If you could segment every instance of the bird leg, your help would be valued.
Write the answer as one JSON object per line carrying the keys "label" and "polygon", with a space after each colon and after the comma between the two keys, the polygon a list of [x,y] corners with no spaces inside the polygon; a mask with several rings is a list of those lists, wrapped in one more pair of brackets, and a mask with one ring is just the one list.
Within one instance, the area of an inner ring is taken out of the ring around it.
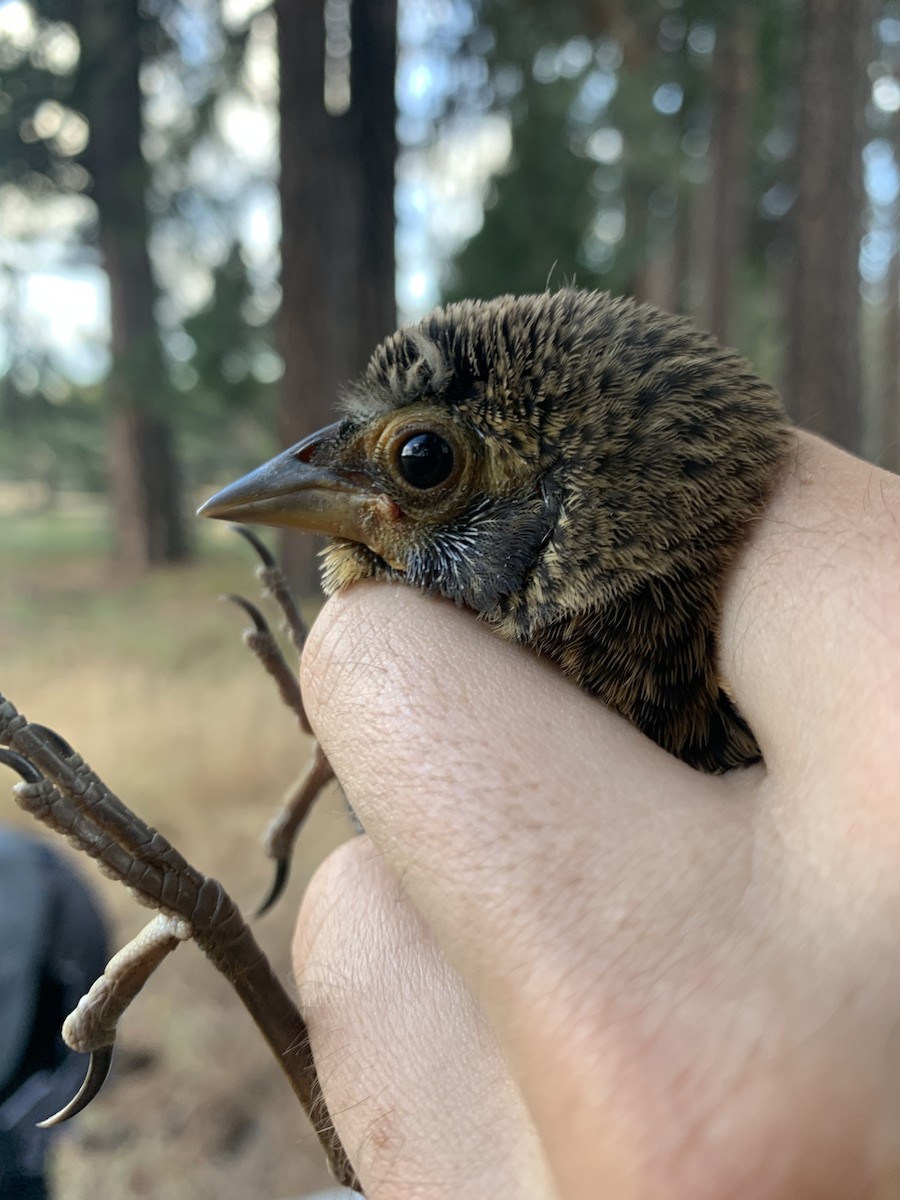
{"label": "bird leg", "polygon": [[48,1128],[63,1123],[83,1110],[99,1091],[109,1072],[118,1021],[157,967],[180,943],[193,935],[193,929],[186,920],[159,913],[144,929],[110,960],[103,974],[92,986],[63,1024],[62,1035],[67,1045],[78,1052],[90,1054],[88,1070],[83,1083],[75,1097],[57,1113],[39,1123],[39,1127]]}
{"label": "bird leg", "polygon": [[334,772],[320,745],[315,743],[313,758],[307,769],[287,792],[281,808],[270,822],[265,832],[263,842],[266,853],[276,863],[274,879],[270,890],[255,914],[261,916],[272,907],[282,893],[287,882],[294,843],[312,805],[325,786],[334,776]]}
{"label": "bird leg", "polygon": [[282,569],[265,544],[254,532],[245,526],[236,525],[231,527],[254,548],[261,560],[261,564],[256,573],[265,594],[271,596],[282,612],[288,633],[299,658],[302,654],[308,634],[308,629],[300,611],[292,589]]}
{"label": "bird leg", "polygon": [[336,1178],[347,1186],[358,1187],[355,1174],[332,1127],[315,1069],[305,1023],[271,967],[236,906],[219,882],[200,873],[157,831],[142,821],[118,798],[58,734],[27,720],[0,694],[0,762],[18,772],[22,779],[13,790],[20,806],[95,859],[103,872],[126,885],[139,902],[157,910],[159,915],[110,962],[104,974],[65,1022],[64,1036],[71,1048],[91,1053],[87,1076],[76,1098],[44,1124],[55,1124],[80,1112],[99,1090],[109,1070],[117,1020],[157,966],[184,940],[193,939],[233,987],[265,1038],[320,1139]]}
{"label": "bird leg", "polygon": [[244,642],[253,652],[277,686],[281,700],[297,717],[303,732],[312,734],[305,711],[296,672],[289,667],[277,641],[260,609],[247,599],[235,594],[229,594],[220,598],[238,605],[249,617],[253,625],[244,631]]}
{"label": "bird leg", "polygon": [[[314,802],[334,773],[320,746],[316,743],[312,763],[288,791],[281,808],[269,825],[264,836],[264,846],[267,856],[275,862],[275,874],[269,891],[256,912],[257,917],[263,914],[280,898],[288,879],[293,848],[297,836]],[[295,670],[290,668],[266,620],[256,605],[236,594],[225,597],[241,607],[254,623],[244,632],[244,640],[274,680],[282,700],[297,717],[304,732],[312,733],[304,707]],[[269,595],[280,609],[291,640],[299,657],[302,653],[308,632],[292,590],[281,568],[266,546],[254,532],[242,526],[232,526],[256,551],[262,561],[256,572],[265,594]]]}

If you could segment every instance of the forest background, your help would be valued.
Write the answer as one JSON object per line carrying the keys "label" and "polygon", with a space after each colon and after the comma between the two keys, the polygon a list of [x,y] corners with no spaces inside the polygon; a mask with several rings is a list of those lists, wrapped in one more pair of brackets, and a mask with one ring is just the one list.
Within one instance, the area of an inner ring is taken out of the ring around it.
{"label": "forest background", "polygon": [[[135,806],[251,902],[265,886],[265,864],[248,851],[274,797],[305,752],[210,597],[245,586],[251,565],[224,529],[197,529],[189,513],[213,489],[332,418],[335,396],[381,337],[443,299],[541,290],[568,282],[630,294],[696,318],[780,387],[795,419],[880,464],[900,468],[900,3],[890,0],[402,0],[260,0],[0,0],[0,686],[33,717],[60,727]],[[86,1114],[56,1157],[61,1200],[107,1195],[252,1197],[295,1194],[324,1180],[314,1145],[299,1129],[284,1087],[211,970],[186,950],[125,1026],[145,1049],[144,1064]],[[335,800],[309,830],[295,888],[347,829]],[[294,538],[282,550],[303,592],[314,595],[314,539]],[[123,938],[139,923],[125,896],[107,893]],[[283,956],[291,917],[288,902],[269,934]]]}

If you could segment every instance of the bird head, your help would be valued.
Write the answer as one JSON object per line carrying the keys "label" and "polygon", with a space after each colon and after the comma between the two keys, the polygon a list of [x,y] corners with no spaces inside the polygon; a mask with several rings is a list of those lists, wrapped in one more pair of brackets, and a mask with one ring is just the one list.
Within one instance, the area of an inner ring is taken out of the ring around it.
{"label": "bird head", "polygon": [[737,528],[760,511],[774,467],[786,451],[787,427],[778,397],[745,362],[683,319],[607,294],[565,289],[555,293],[451,304],[390,336],[376,349],[363,375],[345,391],[344,418],[301,442],[211,498],[199,512],[208,517],[317,531],[332,538],[324,553],[323,584],[329,593],[363,577],[396,579],[445,596],[478,612],[508,636],[525,638],[549,621],[623,597],[642,582],[683,576],[685,568],[716,577]]}

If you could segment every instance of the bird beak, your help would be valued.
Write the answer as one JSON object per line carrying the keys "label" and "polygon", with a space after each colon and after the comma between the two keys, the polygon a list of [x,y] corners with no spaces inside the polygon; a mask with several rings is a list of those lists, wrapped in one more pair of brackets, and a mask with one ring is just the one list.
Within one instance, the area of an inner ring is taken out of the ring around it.
{"label": "bird beak", "polygon": [[198,515],[210,518],[280,527],[292,527],[369,544],[371,536],[371,514],[377,494],[365,486],[364,478],[355,472],[352,479],[338,470],[310,462],[320,447],[325,447],[339,427],[336,423],[312,435],[212,496],[198,511]]}

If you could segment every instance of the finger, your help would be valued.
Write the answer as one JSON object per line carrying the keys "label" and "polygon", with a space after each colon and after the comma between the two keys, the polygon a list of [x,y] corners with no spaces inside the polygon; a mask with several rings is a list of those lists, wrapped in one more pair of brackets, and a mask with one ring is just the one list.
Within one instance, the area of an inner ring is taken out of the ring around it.
{"label": "finger", "polygon": [[[310,718],[350,800],[388,864],[481,1005],[501,1042],[534,1119],[555,1147],[554,1170],[566,1170],[565,1147],[578,1138],[601,1149],[611,1194],[627,1194],[614,1164],[634,1160],[633,1129],[624,1127],[639,1108],[623,1098],[636,1076],[626,1060],[631,1042],[621,1031],[641,1017],[649,993],[656,1013],[678,1008],[707,968],[723,928],[738,942],[744,937],[756,890],[766,885],[753,837],[752,772],[726,780],[699,775],[657,748],[620,718],[564,681],[559,672],[522,649],[503,643],[470,615],[400,587],[358,587],[328,604],[307,645],[303,680]],[[553,1075],[578,1081],[582,1106],[554,1102],[545,1080]],[[684,1049],[694,1054],[697,1034],[693,1029]],[[554,1020],[533,1020],[553,1009]]]}
{"label": "finger", "polygon": [[800,434],[796,453],[763,519],[755,526],[726,589],[721,646],[721,667],[759,740],[770,768],[797,767],[813,758],[824,768],[853,770],[863,756],[880,755],[900,742],[900,703],[872,705],[871,700],[893,697],[900,702],[900,662],[897,615],[900,611],[900,479],[856,459],[810,435]]}
{"label": "finger", "polygon": [[341,1140],[358,1172],[368,1200],[444,1200],[449,1197],[490,1200],[499,1195],[539,1198],[550,1195],[535,1134],[485,1019],[367,838],[359,838],[340,848],[317,873],[303,902],[294,943],[295,970],[324,1094]]}
{"label": "finger", "polygon": [[[658,867],[661,877],[680,876],[686,862],[703,853],[708,829],[722,817],[719,780],[703,777],[666,754],[617,715],[573,687],[557,670],[526,651],[504,643],[468,614],[400,587],[362,586],[329,602],[314,630],[304,660],[304,691],[315,728],[358,816],[416,901],[420,885],[432,897],[439,929],[453,921],[467,943],[473,926],[492,957],[498,936],[508,946],[511,902],[499,906],[498,896],[532,896],[536,867],[568,864],[611,896],[621,885],[630,906],[641,901],[631,893]],[[571,902],[567,894],[545,898],[549,926]]]}

